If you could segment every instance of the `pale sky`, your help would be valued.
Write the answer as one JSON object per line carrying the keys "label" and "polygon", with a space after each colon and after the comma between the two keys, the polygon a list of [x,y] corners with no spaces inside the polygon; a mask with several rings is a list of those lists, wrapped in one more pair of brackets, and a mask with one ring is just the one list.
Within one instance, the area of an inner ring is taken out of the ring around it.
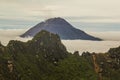
{"label": "pale sky", "polygon": [[[9,24],[13,22],[16,24],[21,21],[31,24],[33,24],[29,22],[32,21],[37,23],[33,23],[35,24],[38,23],[35,21],[38,21],[49,18],[54,17],[62,17],[66,19],[68,19],[68,21],[77,22],[81,22],[98,23],[120,23],[120,0],[0,0],[0,26],[2,26],[2,24],[6,24],[6,26],[12,26],[15,24]],[[20,23],[18,24],[22,24],[24,23]]]}

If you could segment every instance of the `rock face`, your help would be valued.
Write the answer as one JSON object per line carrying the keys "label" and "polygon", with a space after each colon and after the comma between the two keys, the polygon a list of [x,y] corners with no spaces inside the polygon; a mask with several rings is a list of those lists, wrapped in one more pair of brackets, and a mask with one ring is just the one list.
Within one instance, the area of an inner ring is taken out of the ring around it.
{"label": "rock face", "polygon": [[[15,40],[10,40],[7,46],[3,46],[0,42],[0,80],[43,80],[44,77],[43,76],[47,74],[50,74],[53,69],[53,66],[56,66],[59,61],[67,57],[68,52],[66,50],[65,46],[62,44],[60,39],[58,35],[57,34],[53,34],[43,30],[37,34],[33,39],[27,42],[23,42]],[[48,80],[47,78],[46,80]],[[40,77],[41,76],[43,77]]]}
{"label": "rock face", "polygon": [[22,37],[26,37],[30,36],[33,37],[39,32],[42,30],[45,30],[55,34],[58,34],[59,35],[61,39],[75,39],[90,40],[101,40],[101,39],[94,37],[88,34],[81,30],[75,28],[65,20],[61,18],[52,18],[47,20],[44,22],[42,22],[33,27],[26,32],[22,35],[20,36]]}

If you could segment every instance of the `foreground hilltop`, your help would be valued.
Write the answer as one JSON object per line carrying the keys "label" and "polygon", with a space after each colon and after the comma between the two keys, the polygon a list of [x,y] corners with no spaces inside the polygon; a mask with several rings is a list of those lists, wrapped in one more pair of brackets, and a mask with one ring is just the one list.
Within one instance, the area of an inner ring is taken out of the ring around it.
{"label": "foreground hilltop", "polygon": [[61,39],[75,39],[90,40],[101,40],[101,39],[94,37],[88,34],[81,30],[77,29],[74,27],[64,19],[63,19],[59,17],[57,18],[53,18],[49,19],[44,22],[42,22],[33,27],[23,34],[22,33],[21,37],[26,37],[30,36],[33,37],[42,30],[45,30],[55,34],[58,34],[59,35]]}
{"label": "foreground hilltop", "polygon": [[120,55],[120,47],[110,49],[107,53],[103,54],[100,54],[85,52],[80,56],[79,57],[79,52],[76,51],[74,54],[68,53],[64,45],[62,44],[60,39],[58,35],[45,31],[41,31],[31,40],[27,42],[24,42],[13,40],[10,41],[7,46],[3,46],[0,42],[0,80],[120,80]]}

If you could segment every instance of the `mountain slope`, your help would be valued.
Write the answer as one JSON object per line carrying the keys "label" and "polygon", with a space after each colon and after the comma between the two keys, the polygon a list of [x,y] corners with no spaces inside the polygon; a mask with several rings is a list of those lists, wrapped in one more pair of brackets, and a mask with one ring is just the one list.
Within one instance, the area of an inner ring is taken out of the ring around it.
{"label": "mountain slope", "polygon": [[[46,31],[41,31],[31,40],[27,42],[24,42],[13,40],[10,41],[7,46],[2,46],[4,45],[0,44],[0,80],[62,80],[80,79],[81,78],[85,80],[93,80],[97,78],[97,76],[92,68],[91,64],[87,63],[87,60],[73,55],[67,52],[65,46],[62,44],[60,39],[58,35],[50,33]],[[91,77],[86,77],[87,75],[92,75]],[[84,71],[89,68],[88,72]],[[83,62],[79,61],[82,60]],[[84,66],[87,65],[89,66]],[[86,75],[83,74],[88,74]]]}
{"label": "mountain slope", "polygon": [[68,53],[64,45],[62,44],[60,39],[58,35],[47,32],[42,30],[42,31],[37,34],[33,39],[27,42],[23,42],[14,40],[11,40],[7,46],[3,46],[0,42],[0,80],[120,80],[120,55],[120,47],[111,49],[106,53],[99,54],[93,53],[85,52],[80,56],[79,57],[79,53],[77,50],[74,54]]}
{"label": "mountain slope", "polygon": [[26,32],[22,35],[20,36],[22,37],[26,37],[31,36],[32,37],[36,35],[36,34],[42,30],[45,30],[55,34],[58,34],[59,35],[61,39],[75,39],[90,40],[101,40],[101,39],[94,37],[88,34],[81,30],[75,28],[65,20],[61,18],[53,18],[49,19],[44,22],[42,22],[33,27]]}

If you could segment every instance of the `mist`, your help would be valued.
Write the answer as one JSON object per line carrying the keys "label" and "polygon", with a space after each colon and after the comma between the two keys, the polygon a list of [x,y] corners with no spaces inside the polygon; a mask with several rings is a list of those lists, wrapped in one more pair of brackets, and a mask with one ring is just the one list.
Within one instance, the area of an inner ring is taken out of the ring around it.
{"label": "mist", "polygon": [[120,41],[95,41],[81,40],[62,40],[63,44],[66,46],[68,51],[73,53],[75,51],[79,51],[81,55],[83,51],[84,52],[88,52],[87,51],[92,53],[93,52],[99,53],[103,53],[107,52],[110,48],[112,48],[120,46]]}
{"label": "mist", "polygon": [[19,40],[25,42],[31,39],[32,38],[20,38],[19,36],[25,32],[27,30],[25,29],[10,29],[4,30],[6,29],[0,29],[0,40],[2,44],[6,46],[9,42],[11,40]]}
{"label": "mist", "polygon": [[[81,53],[86,51],[99,53],[103,53],[107,52],[110,48],[112,48],[120,46],[120,32],[112,31],[114,32],[110,31],[112,32],[86,32],[96,37],[98,37],[104,40],[105,41],[97,41],[81,40],[62,40],[62,42],[66,47],[68,51],[73,53],[75,51],[79,51],[80,53],[81,55]],[[0,40],[2,44],[6,46],[10,40],[19,40],[25,42],[32,39],[33,38],[21,38],[18,36],[22,34],[26,31],[28,30],[26,29],[10,29],[6,30],[2,29],[0,31]]]}

